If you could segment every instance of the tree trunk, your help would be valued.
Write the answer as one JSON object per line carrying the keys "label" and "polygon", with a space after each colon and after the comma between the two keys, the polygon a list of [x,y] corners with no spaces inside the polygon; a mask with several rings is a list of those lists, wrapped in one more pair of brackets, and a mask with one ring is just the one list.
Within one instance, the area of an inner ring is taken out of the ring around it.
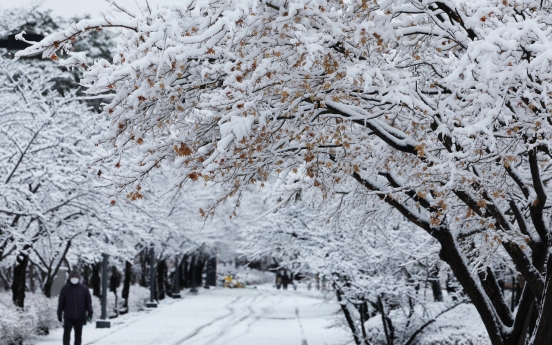
{"label": "tree trunk", "polygon": [[516,279],[514,275],[512,275],[511,282],[511,303],[510,307],[513,312],[515,309],[516,303],[517,299],[516,301],[517,286],[516,288],[517,283]]}
{"label": "tree trunk", "polygon": [[120,286],[121,282],[121,275],[116,266],[112,266],[111,269],[111,274],[109,278],[109,291],[116,293],[118,287]]}
{"label": "tree trunk", "polygon": [[44,282],[42,290],[44,295],[49,298],[51,297],[51,289],[53,282],[53,278],[50,272],[47,273],[46,281]]}
{"label": "tree trunk", "polygon": [[189,288],[189,275],[188,270],[189,272],[188,266],[188,262],[189,256],[187,253],[182,260],[181,265],[182,269],[180,277],[181,281],[180,287],[183,288]]}
{"label": "tree trunk", "polygon": [[343,298],[343,293],[334,283],[334,287],[336,294],[337,299],[345,318],[350,329],[352,333],[354,341],[356,345],[362,345],[361,340],[354,321],[349,309],[348,308]]}
{"label": "tree trunk", "polygon": [[17,258],[16,263],[13,269],[13,274],[12,291],[13,301],[16,306],[23,309],[24,307],[26,284],[26,274],[27,268],[29,261],[29,254],[20,254]]}
{"label": "tree trunk", "polygon": [[147,270],[148,254],[147,256],[148,251],[143,250],[141,254],[139,256],[141,272],[140,273],[140,286],[148,288]]}
{"label": "tree trunk", "polygon": [[392,345],[394,344],[395,336],[394,327],[390,318],[387,313],[381,296],[378,296],[378,298],[377,305],[382,318],[382,322],[385,334],[387,341],[387,345]]}
{"label": "tree trunk", "polygon": [[430,270],[429,274],[430,282],[435,302],[442,302],[443,300],[443,294],[441,284],[439,278],[439,270],[437,266],[433,266]]}
{"label": "tree trunk", "polygon": [[83,270],[82,281],[83,279],[83,284],[90,286],[90,265],[88,264],[84,264]]}
{"label": "tree trunk", "polygon": [[549,254],[548,261],[547,259],[548,265],[546,272],[546,281],[544,295],[540,307],[540,313],[536,327],[533,333],[534,340],[532,345],[549,345],[552,338],[552,268],[552,254]]}
{"label": "tree trunk", "polygon": [[122,292],[123,304],[123,309],[124,313],[128,312],[128,300],[130,291],[130,287],[132,274],[132,264],[130,261],[126,261],[125,264],[124,279]]}
{"label": "tree trunk", "polygon": [[36,280],[35,268],[34,264],[31,262],[29,266],[29,289],[31,293],[35,293],[36,291],[36,283],[35,278]]}
{"label": "tree trunk", "polygon": [[480,315],[489,335],[492,345],[503,345],[502,338],[502,329],[499,328],[502,322],[496,312],[492,310],[493,304],[485,292],[479,279],[473,275],[471,270],[467,265],[451,232],[447,231],[440,231],[434,235],[441,244],[440,258],[450,266],[455,276],[458,280],[471,300]]}
{"label": "tree trunk", "polygon": [[363,299],[362,301],[357,307],[360,317],[360,326],[359,326],[361,331],[362,337],[364,340],[364,344],[368,345],[368,339],[365,326],[366,320],[367,322],[370,317],[368,310],[368,306],[367,302]]}
{"label": "tree trunk", "polygon": [[165,280],[167,269],[165,258],[158,261],[157,277],[158,295],[158,299],[161,300],[165,299]]}
{"label": "tree trunk", "polygon": [[57,272],[53,273],[51,272],[53,268],[49,267],[48,270],[45,275],[45,280],[42,286],[42,291],[45,296],[49,298],[51,297],[51,290],[54,278],[55,278],[55,274],[57,274]]}
{"label": "tree trunk", "polygon": [[196,277],[195,276],[196,287],[200,287],[203,286],[203,270],[206,260],[201,257],[199,257],[197,261],[195,262],[197,262],[195,271]]}
{"label": "tree trunk", "polygon": [[116,266],[112,266],[111,269],[111,273],[109,279],[109,291],[114,293],[115,301],[114,310],[113,310],[115,313],[115,317],[119,316],[119,308],[118,301],[117,290],[121,283],[121,275]]}
{"label": "tree trunk", "polygon": [[101,298],[101,290],[100,269],[100,264],[95,262],[92,266],[92,282],[93,296],[95,296],[99,298]]}
{"label": "tree trunk", "polygon": [[188,286],[190,288],[196,288],[195,277],[192,276],[195,270],[194,267],[196,266],[196,262],[197,256],[195,255],[194,254],[191,258],[189,266],[188,274],[188,278],[187,279],[189,283]]}

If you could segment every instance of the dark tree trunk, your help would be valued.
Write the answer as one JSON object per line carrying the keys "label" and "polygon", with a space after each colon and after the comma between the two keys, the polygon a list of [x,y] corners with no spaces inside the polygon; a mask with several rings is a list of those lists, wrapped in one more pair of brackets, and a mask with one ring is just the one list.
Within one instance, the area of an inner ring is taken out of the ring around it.
{"label": "dark tree trunk", "polygon": [[360,327],[363,339],[365,344],[368,344],[368,339],[365,326],[365,322],[370,318],[367,302],[363,300],[357,307],[360,317]]}
{"label": "dark tree trunk", "polygon": [[347,306],[346,302],[343,298],[343,293],[334,283],[334,288],[336,292],[336,296],[339,304],[346,320],[349,327],[353,336],[354,341],[356,345],[362,345],[362,343],[354,321],[350,311]]}
{"label": "dark tree trunk", "polygon": [[111,270],[111,274],[109,278],[109,291],[116,293],[118,287],[120,286],[121,282],[121,275],[116,266],[112,266]]}
{"label": "dark tree trunk", "polygon": [[514,311],[516,306],[516,297],[517,289],[516,287],[517,283],[516,279],[514,275],[512,275],[511,282],[511,303],[510,307],[512,311]]}
{"label": "dark tree trunk", "polygon": [[147,264],[149,259],[148,252],[148,251],[143,250],[141,254],[139,256],[141,272],[140,273],[140,286],[145,287],[149,287],[148,283],[147,272]]}
{"label": "dark tree trunk", "polygon": [[35,267],[33,263],[30,263],[29,268],[29,288],[30,292],[35,293],[36,291],[36,281]]}
{"label": "dark tree trunk", "polygon": [[203,271],[206,260],[201,257],[199,257],[197,261],[195,272],[196,276],[195,275],[195,280],[196,286],[194,287],[199,287],[203,285]]}
{"label": "dark tree trunk", "polygon": [[435,265],[430,269],[429,274],[430,282],[434,298],[434,301],[438,302],[442,302],[443,300],[443,294],[441,284],[439,278],[439,271],[438,267]]}
{"label": "dark tree trunk", "polygon": [[100,264],[98,263],[94,263],[92,267],[92,283],[93,295],[99,298],[101,298],[101,289],[100,268]]}
{"label": "dark tree trunk", "polygon": [[385,335],[387,340],[387,345],[392,345],[394,344],[395,336],[394,327],[391,320],[386,311],[386,309],[381,296],[378,296],[377,306],[382,318],[382,322],[384,330]]}
{"label": "dark tree trunk", "polygon": [[[60,269],[62,263],[67,261],[66,256],[71,245],[71,241],[68,241],[65,246],[65,249],[58,262],[57,265],[53,266],[53,262],[51,262],[47,270],[46,279],[43,285],[43,292],[47,297],[51,297],[51,290],[55,277],[58,273]],[[67,264],[69,268],[69,263],[67,263]]]}
{"label": "dark tree trunk", "polygon": [[[435,234],[441,245],[440,258],[450,266],[456,277],[478,311],[487,330],[491,341],[493,345],[503,345],[502,330],[498,328],[503,319],[506,325],[512,323],[507,319],[511,314],[508,308],[508,315],[498,315],[491,309],[493,302],[486,293],[487,289],[484,290],[480,288],[485,282],[477,282],[479,277],[474,276],[456,245],[456,241],[451,232],[445,230]],[[495,310],[498,312],[501,310]]]}
{"label": "dark tree trunk", "polygon": [[51,297],[51,290],[54,278],[56,273],[52,273],[52,268],[50,267],[49,266],[48,270],[45,275],[45,280],[42,286],[42,291],[45,296],[49,298]]}
{"label": "dark tree trunk", "polygon": [[110,291],[114,293],[115,301],[114,310],[116,318],[119,314],[118,298],[117,294],[117,290],[121,283],[121,275],[116,266],[112,266],[111,270],[111,274],[109,278],[109,291]]}
{"label": "dark tree trunk", "polygon": [[166,262],[165,259],[160,259],[157,266],[158,267],[157,272],[157,279],[158,295],[158,299],[161,300],[165,299],[165,281],[167,270]]}
{"label": "dark tree trunk", "polygon": [[123,302],[123,310],[125,313],[128,312],[128,300],[130,291],[130,287],[132,274],[132,264],[130,261],[126,261],[125,264],[124,278],[122,294]]}
{"label": "dark tree trunk", "polygon": [[47,273],[46,281],[44,282],[42,290],[44,295],[49,298],[51,297],[51,288],[53,283],[53,279],[50,272]]}
{"label": "dark tree trunk", "polygon": [[196,263],[196,259],[197,259],[196,255],[193,255],[191,258],[189,266],[188,275],[187,281],[189,282],[188,286],[189,288],[193,288],[197,286],[195,282],[195,278],[192,276],[195,270]]}
{"label": "dark tree trunk", "polygon": [[190,288],[189,263],[190,256],[189,255],[185,255],[183,259],[181,264],[182,268],[181,281],[181,288]]}
{"label": "dark tree trunk", "polygon": [[90,286],[90,265],[88,264],[84,264],[83,270],[83,274],[82,278],[83,280],[83,284]]}
{"label": "dark tree trunk", "polygon": [[443,299],[443,294],[441,284],[438,278],[431,280],[431,286],[434,298],[434,301],[438,302],[442,302],[444,298]]}
{"label": "dark tree trunk", "polygon": [[16,264],[13,269],[13,273],[12,290],[13,301],[16,306],[20,308],[24,308],[25,295],[26,285],[26,274],[27,268],[29,261],[29,254],[22,254],[17,257]]}

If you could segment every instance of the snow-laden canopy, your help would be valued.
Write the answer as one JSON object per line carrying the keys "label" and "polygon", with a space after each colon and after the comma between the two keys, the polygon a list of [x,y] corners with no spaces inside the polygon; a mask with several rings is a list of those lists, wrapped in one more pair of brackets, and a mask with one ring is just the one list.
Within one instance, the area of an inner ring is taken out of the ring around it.
{"label": "snow-laden canopy", "polygon": [[[85,80],[90,93],[116,92],[116,96],[104,110],[111,120],[111,128],[98,138],[106,151],[98,154],[98,163],[127,151],[139,152],[128,165],[113,174],[113,192],[137,188],[153,168],[163,164],[173,169],[172,185],[177,193],[188,179],[224,185],[223,197],[240,194],[250,183],[262,186],[272,173],[287,181],[285,199],[303,190],[303,198],[342,199],[342,207],[360,207],[375,198],[398,210],[408,219],[437,239],[442,247],[441,258],[449,264],[484,320],[493,344],[512,344],[525,339],[534,300],[541,311],[552,309],[552,275],[546,270],[550,243],[548,191],[549,187],[551,116],[551,26],[550,3],[524,0],[484,1],[376,1],[185,0],[166,7],[78,22],[19,53],[18,57],[40,53],[55,60],[57,51],[69,51],[74,40],[90,31],[110,27],[123,28],[123,40],[113,61],[100,60],[88,67],[81,53],[72,53],[62,64],[87,67]],[[500,246],[527,282],[518,314],[514,315],[494,292],[498,290],[488,258]],[[537,345],[552,337],[552,313],[542,311],[530,341]],[[209,217],[215,208],[205,208],[202,212]]]}

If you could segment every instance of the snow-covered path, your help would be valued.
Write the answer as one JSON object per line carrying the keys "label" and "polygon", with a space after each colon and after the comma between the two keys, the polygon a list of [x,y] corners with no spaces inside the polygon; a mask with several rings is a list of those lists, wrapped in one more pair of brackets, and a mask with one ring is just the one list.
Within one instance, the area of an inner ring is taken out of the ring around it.
{"label": "snow-covered path", "polygon": [[[159,308],[129,315],[112,320],[112,329],[96,329],[90,324],[83,329],[83,345],[254,345],[334,345],[346,343],[350,338],[344,331],[336,328],[328,328],[339,309],[337,305],[314,297],[315,293],[303,291],[279,291],[262,287],[258,289],[227,289],[201,290],[198,296],[185,295],[182,300],[161,304]],[[36,345],[61,345],[62,330],[56,330],[48,336],[37,340]]]}

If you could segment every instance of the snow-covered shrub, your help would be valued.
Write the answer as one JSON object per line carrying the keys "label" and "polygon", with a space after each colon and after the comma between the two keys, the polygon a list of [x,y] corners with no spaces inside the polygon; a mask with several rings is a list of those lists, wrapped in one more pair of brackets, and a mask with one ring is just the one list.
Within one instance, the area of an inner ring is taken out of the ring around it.
{"label": "snow-covered shrub", "polygon": [[467,303],[459,306],[443,314],[432,324],[419,335],[419,341],[415,344],[420,345],[490,345],[491,343],[482,321],[473,304]]}
{"label": "snow-covered shrub", "polygon": [[[37,335],[43,335],[53,329],[61,327],[61,323],[57,319],[57,311],[58,297],[48,298],[41,293],[27,293],[25,300],[25,307],[22,311],[13,304],[11,292],[2,292],[0,295],[0,345],[13,345],[32,338]],[[92,295],[92,305],[94,312],[94,320],[100,317],[101,309],[101,301],[96,297]],[[138,300],[144,292],[134,293],[134,299]],[[137,311],[137,302],[131,309],[131,311]]]}
{"label": "snow-covered shrub", "polygon": [[[28,339],[37,334],[38,327],[41,323],[45,324],[47,315],[41,316],[40,312],[45,310],[47,306],[38,308],[28,307],[23,310],[21,310],[14,305],[12,299],[12,295],[8,292],[0,293],[0,345],[9,345],[16,344]],[[35,294],[27,294],[28,301],[35,299]],[[41,302],[46,304],[50,303],[45,296]],[[57,321],[57,317],[53,319]]]}
{"label": "snow-covered shrub", "polygon": [[[425,306],[427,312],[433,314],[438,317],[413,338],[412,345],[491,345],[490,341],[483,324],[474,306],[468,303],[461,304],[437,316],[439,312],[444,306],[438,303],[429,303]],[[366,333],[370,344],[379,345],[386,345],[388,344],[380,315],[376,315],[368,320],[365,324]],[[406,318],[401,317],[402,310],[393,310],[388,315],[393,319],[395,330],[404,330]],[[411,320],[410,331],[406,339],[409,339],[415,331],[431,320],[432,318]],[[416,311],[421,314],[419,310]]]}
{"label": "snow-covered shrub", "polygon": [[58,298],[48,298],[40,293],[26,294],[25,305],[26,305],[24,313],[27,317],[31,317],[35,318],[36,326],[35,332],[38,334],[45,334],[50,330],[60,327],[61,325],[57,319],[57,310]]}
{"label": "snow-covered shrub", "polygon": [[458,332],[447,332],[443,334],[430,334],[426,336],[416,343],[418,345],[489,345],[490,343],[488,336],[480,334],[472,334],[468,332],[456,331]]}
{"label": "snow-covered shrub", "polygon": [[11,297],[10,293],[0,293],[0,345],[9,345],[27,339],[32,333],[32,327],[33,329],[32,320],[23,317],[23,313],[14,306]]}
{"label": "snow-covered shrub", "polygon": [[129,312],[135,312],[144,310],[146,302],[149,300],[150,294],[150,290],[144,287],[138,285],[134,285],[130,287],[128,306],[129,306]]}
{"label": "snow-covered shrub", "polygon": [[93,316],[93,320],[95,320],[99,318],[101,314],[101,300],[92,294],[92,291],[90,291],[92,299]]}
{"label": "snow-covered shrub", "polygon": [[[129,308],[128,312],[135,312],[140,311],[145,309],[145,304],[149,299],[150,293],[149,289],[143,287],[138,285],[131,285],[129,293],[128,308]],[[115,300],[116,302],[115,294],[109,291],[107,301],[107,309],[108,315],[114,314],[115,309]],[[117,299],[118,309],[121,310],[124,300],[121,296],[122,292],[122,288],[117,289]]]}

